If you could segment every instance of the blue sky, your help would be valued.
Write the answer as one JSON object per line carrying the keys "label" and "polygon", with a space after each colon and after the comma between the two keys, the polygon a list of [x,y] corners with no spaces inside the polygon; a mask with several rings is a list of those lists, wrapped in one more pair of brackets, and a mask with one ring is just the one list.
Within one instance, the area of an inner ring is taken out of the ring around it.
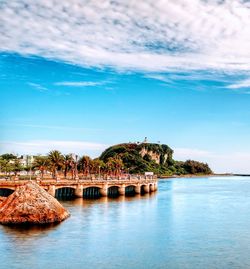
{"label": "blue sky", "polygon": [[[51,1],[42,1],[38,4],[28,1],[3,1],[0,5],[0,96],[1,100],[0,119],[0,152],[33,153],[45,153],[52,149],[58,149],[65,153],[73,152],[98,156],[103,149],[110,145],[122,142],[142,141],[146,135],[150,142],[159,142],[167,144],[175,150],[175,159],[194,159],[208,162],[215,172],[250,172],[250,146],[249,142],[250,126],[250,79],[249,26],[250,7],[248,2],[240,1],[197,1],[193,0],[188,3],[181,1],[157,1],[126,5],[115,1],[86,2],[74,0],[69,7],[66,1],[54,0],[54,9],[50,8]],[[200,10],[200,16],[196,16],[196,10]]]}

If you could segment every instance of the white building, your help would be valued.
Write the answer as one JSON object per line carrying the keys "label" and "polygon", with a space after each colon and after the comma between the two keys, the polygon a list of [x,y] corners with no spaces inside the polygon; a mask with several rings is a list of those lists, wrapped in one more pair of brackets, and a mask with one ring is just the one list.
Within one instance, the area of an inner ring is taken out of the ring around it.
{"label": "white building", "polygon": [[20,160],[20,164],[25,167],[30,166],[34,163],[35,157],[36,156],[28,155],[21,155],[19,159]]}

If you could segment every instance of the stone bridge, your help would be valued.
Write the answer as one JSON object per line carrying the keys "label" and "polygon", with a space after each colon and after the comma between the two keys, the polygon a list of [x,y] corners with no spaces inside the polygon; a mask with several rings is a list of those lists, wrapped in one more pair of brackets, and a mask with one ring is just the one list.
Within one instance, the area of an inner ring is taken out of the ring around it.
{"label": "stone bridge", "polygon": [[[57,198],[71,198],[75,197],[92,198],[97,198],[103,196],[115,197],[121,195],[125,195],[129,196],[137,194],[142,194],[157,191],[157,178],[145,178],[139,177],[131,178],[133,177],[126,179],[111,179],[107,180],[101,179],[81,179],[76,180],[62,179],[58,180],[50,179],[36,180],[37,183],[49,193],[53,196]],[[29,180],[10,180],[0,179],[0,196],[7,196],[11,194],[17,187],[25,184]]]}

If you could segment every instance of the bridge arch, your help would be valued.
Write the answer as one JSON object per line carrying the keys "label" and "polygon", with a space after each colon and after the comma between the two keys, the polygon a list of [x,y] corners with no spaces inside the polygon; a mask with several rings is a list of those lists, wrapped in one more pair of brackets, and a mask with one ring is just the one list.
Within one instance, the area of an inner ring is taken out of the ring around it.
{"label": "bridge arch", "polygon": [[141,194],[149,193],[150,191],[150,184],[142,184],[141,187]]}
{"label": "bridge arch", "polygon": [[100,188],[101,190],[101,188],[96,186],[93,186],[85,188],[83,190],[83,198],[93,199],[94,198],[100,198],[101,196]]}
{"label": "bridge arch", "polygon": [[117,186],[110,186],[108,189],[108,197],[118,197],[119,195],[119,187]]}
{"label": "bridge arch", "polygon": [[136,194],[135,189],[136,186],[134,185],[129,185],[125,187],[125,195],[128,196],[132,196]]}
{"label": "bridge arch", "polygon": [[0,188],[0,196],[4,197],[8,197],[10,195],[14,192],[14,190],[10,188]]}
{"label": "bridge arch", "polygon": [[69,187],[58,187],[55,191],[55,196],[56,198],[67,199],[71,199],[75,197],[75,188]]}
{"label": "bridge arch", "polygon": [[146,193],[146,189],[147,185],[142,184],[141,187],[141,194],[145,194]]}
{"label": "bridge arch", "polygon": [[149,186],[149,190],[150,192],[154,192],[155,190],[155,184],[154,183],[150,183]]}

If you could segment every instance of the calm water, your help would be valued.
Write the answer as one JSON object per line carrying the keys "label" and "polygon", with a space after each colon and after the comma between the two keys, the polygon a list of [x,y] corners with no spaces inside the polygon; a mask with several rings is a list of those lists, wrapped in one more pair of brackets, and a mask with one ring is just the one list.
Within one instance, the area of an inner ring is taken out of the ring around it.
{"label": "calm water", "polygon": [[116,268],[157,268],[176,269],[217,268],[221,269],[240,268],[246,269],[250,267],[250,177],[239,177],[223,178],[215,177],[213,178],[163,180],[159,182],[159,191],[154,194],[141,197],[110,199],[103,199],[92,201],[79,199],[62,203],[71,211],[71,217],[57,226],[40,229],[23,230],[0,226],[0,268],[92,268],[96,269],[107,268],[111,269]]}

